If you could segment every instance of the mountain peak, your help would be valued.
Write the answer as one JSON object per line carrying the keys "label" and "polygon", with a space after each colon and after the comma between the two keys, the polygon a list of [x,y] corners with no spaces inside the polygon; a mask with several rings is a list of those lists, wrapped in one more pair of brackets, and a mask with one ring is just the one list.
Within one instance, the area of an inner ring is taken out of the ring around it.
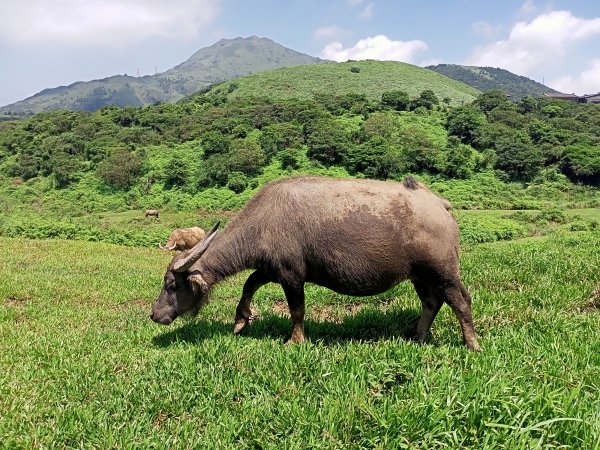
{"label": "mountain peak", "polygon": [[30,114],[58,109],[85,110],[92,111],[107,105],[124,106],[128,105],[139,106],[160,102],[173,102],[216,83],[257,72],[276,68],[321,63],[326,61],[287,48],[267,38],[255,36],[221,39],[211,46],[199,50],[187,60],[165,72],[150,76],[138,77],[129,77],[115,76],[87,82],[77,82],[69,86],[46,89],[22,101],[0,108],[0,113],[9,114]]}

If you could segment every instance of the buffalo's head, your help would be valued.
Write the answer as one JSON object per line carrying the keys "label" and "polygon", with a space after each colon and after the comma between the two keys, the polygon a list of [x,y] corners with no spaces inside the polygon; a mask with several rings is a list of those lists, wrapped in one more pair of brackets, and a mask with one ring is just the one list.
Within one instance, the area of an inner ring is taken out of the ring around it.
{"label": "buffalo's head", "polygon": [[209,246],[216,235],[219,223],[217,223],[204,239],[189,251],[175,256],[171,262],[164,276],[164,284],[157,300],[151,311],[150,317],[155,322],[168,325],[179,316],[187,313],[196,314],[208,301],[208,296],[210,288],[204,280],[199,270],[191,268]]}

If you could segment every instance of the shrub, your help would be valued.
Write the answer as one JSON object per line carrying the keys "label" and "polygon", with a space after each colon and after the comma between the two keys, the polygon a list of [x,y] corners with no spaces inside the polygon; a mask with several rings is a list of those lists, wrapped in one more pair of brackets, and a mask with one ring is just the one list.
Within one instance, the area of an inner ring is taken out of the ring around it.
{"label": "shrub", "polygon": [[495,217],[488,217],[480,216],[476,217],[462,216],[459,222],[461,242],[472,244],[514,239],[526,235],[526,228],[512,220]]}
{"label": "shrub", "polygon": [[404,111],[408,110],[410,103],[410,98],[408,93],[404,91],[398,90],[388,91],[383,93],[381,99],[381,105],[385,107],[390,108],[397,111]]}
{"label": "shrub", "polygon": [[306,140],[308,149],[307,154],[310,158],[326,165],[340,164],[344,159],[349,142],[348,136],[342,127],[336,121],[329,119],[322,119],[312,123],[306,127]]}
{"label": "shrub", "polygon": [[120,147],[114,149],[110,155],[99,164],[96,172],[99,178],[107,184],[116,188],[123,189],[131,186],[134,182],[141,169],[142,162],[140,157],[124,148]]}
{"label": "shrub", "polygon": [[563,224],[567,222],[568,220],[567,216],[563,210],[558,208],[549,208],[551,209],[542,210],[536,217],[536,222]]}
{"label": "shrub", "polygon": [[165,182],[165,187],[170,188],[176,186],[183,186],[186,182],[189,175],[189,171],[185,160],[174,155],[168,162],[165,166],[163,174]]}
{"label": "shrub", "polygon": [[299,163],[297,153],[297,149],[296,151],[292,149],[287,149],[279,153],[279,156],[281,164],[281,168],[285,170],[297,170],[299,167]]}
{"label": "shrub", "polygon": [[239,172],[231,172],[228,177],[227,187],[234,192],[238,194],[244,191],[247,187],[248,183],[248,179],[243,173]]}

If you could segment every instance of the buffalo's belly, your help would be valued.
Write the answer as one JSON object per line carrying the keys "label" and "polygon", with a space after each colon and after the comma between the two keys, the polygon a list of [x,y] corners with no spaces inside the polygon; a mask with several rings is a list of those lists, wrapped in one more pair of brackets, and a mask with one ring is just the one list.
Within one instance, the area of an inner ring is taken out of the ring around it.
{"label": "buffalo's belly", "polygon": [[325,270],[313,271],[308,273],[305,281],[310,282],[325,287],[343,295],[356,296],[367,296],[381,294],[393,287],[407,278],[396,272],[388,272],[365,274],[331,273]]}

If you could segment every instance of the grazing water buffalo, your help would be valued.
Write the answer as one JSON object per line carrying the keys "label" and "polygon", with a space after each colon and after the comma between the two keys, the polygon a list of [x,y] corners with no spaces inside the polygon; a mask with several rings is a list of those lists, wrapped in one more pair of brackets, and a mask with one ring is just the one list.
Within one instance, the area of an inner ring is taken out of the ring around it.
{"label": "grazing water buffalo", "polygon": [[275,282],[282,285],[289,306],[292,322],[291,343],[304,341],[304,284],[309,281],[346,295],[359,296],[380,294],[406,279],[412,282],[422,303],[422,313],[417,325],[416,341],[423,342],[436,315],[444,302],[452,308],[460,323],[465,343],[470,350],[480,351],[473,325],[471,310],[471,299],[459,276],[459,233],[457,223],[449,211],[451,204],[435,195],[410,176],[401,183],[380,181],[313,177],[295,177],[272,182],[258,192],[220,234],[217,230],[218,224],[192,249],[174,256],[164,276],[164,284],[150,317],[160,324],[169,324],[179,315],[189,312],[195,314],[207,302],[210,289],[222,279],[249,268],[255,269],[244,284],[242,296],[236,311],[234,332],[238,333],[248,325],[250,317],[250,303],[255,292],[266,283]]}
{"label": "grazing water buffalo", "polygon": [[205,231],[199,227],[192,227],[190,228],[179,228],[174,230],[170,235],[165,246],[158,244],[159,248],[163,250],[177,250],[181,251],[191,249],[205,237]]}
{"label": "grazing water buffalo", "polygon": [[156,218],[160,217],[159,216],[159,211],[157,210],[151,209],[145,211],[145,217],[152,216]]}

